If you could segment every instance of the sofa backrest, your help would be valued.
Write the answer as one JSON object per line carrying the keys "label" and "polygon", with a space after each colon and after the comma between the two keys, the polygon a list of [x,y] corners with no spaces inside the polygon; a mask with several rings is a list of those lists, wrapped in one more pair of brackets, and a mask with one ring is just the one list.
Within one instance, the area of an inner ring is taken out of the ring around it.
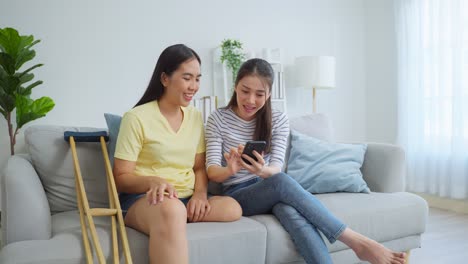
{"label": "sofa backrest", "polygon": [[[290,119],[290,129],[295,130],[305,135],[314,137],[321,140],[332,142],[334,141],[334,134],[332,126],[330,121],[326,115],[321,113],[317,113],[315,114],[309,114],[301,116],[294,117]],[[290,136],[288,139],[288,146],[286,151],[285,160],[283,168],[283,171],[286,171],[290,152]]]}
{"label": "sofa backrest", "polygon": [[[34,167],[39,176],[46,193],[52,213],[55,213],[77,209],[74,170],[72,155],[70,147],[68,142],[64,141],[64,131],[81,131],[85,132],[106,130],[106,129],[51,126],[36,126],[28,127],[25,131],[25,142]],[[76,143],[78,157],[85,187],[90,207],[108,207],[108,198],[103,157],[101,150],[100,143],[80,143]]]}
{"label": "sofa backrest", "polygon": [[311,136],[321,140],[332,142],[334,141],[334,133],[332,125],[328,117],[324,114],[321,113],[311,114],[290,118],[290,128],[299,132],[305,135]]}
{"label": "sofa backrest", "polygon": [[[77,209],[74,170],[72,156],[69,144],[63,138],[64,131],[80,131],[85,132],[107,130],[105,129],[78,127],[48,126],[35,125],[27,128],[25,132],[25,141],[33,164],[40,178],[46,193],[52,213],[55,213]],[[99,143],[80,143],[77,143],[77,152],[80,163],[80,166],[90,207],[108,207],[108,200],[104,163],[100,145]],[[294,117],[290,119],[290,128],[298,131],[301,133],[324,140],[333,141],[333,130],[329,119],[323,114],[310,114],[305,116]],[[209,190],[211,194],[220,194],[221,190],[220,185],[210,181]],[[289,146],[285,157],[287,159],[289,155]]]}

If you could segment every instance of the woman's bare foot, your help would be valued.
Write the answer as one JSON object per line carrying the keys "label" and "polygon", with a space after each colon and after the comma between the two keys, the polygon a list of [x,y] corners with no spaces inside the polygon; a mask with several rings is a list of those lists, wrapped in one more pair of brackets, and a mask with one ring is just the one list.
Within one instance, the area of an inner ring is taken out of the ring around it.
{"label": "woman's bare foot", "polygon": [[385,247],[381,244],[362,235],[348,228],[346,228],[338,239],[350,247],[356,254],[361,260],[367,261],[373,264],[404,264],[406,254],[401,252],[395,252]]}

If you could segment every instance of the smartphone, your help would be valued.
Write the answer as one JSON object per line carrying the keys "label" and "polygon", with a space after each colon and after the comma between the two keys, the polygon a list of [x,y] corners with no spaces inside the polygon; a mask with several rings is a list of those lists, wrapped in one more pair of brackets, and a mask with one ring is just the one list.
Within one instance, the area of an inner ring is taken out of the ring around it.
{"label": "smartphone", "polygon": [[[266,142],[264,141],[247,141],[242,154],[245,154],[257,161],[257,159],[255,155],[253,153],[254,150],[261,154],[266,150]],[[242,158],[244,162],[248,163],[246,164],[252,165],[247,159],[243,158]]]}

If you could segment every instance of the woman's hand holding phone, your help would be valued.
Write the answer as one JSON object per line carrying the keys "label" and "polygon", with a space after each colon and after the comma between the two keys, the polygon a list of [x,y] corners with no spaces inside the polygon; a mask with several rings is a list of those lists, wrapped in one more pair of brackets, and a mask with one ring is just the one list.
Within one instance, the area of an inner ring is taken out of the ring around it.
{"label": "woman's hand holding phone", "polygon": [[[265,166],[265,161],[263,158],[263,153],[266,146],[266,142],[262,141],[248,141],[244,148],[240,147],[239,149],[239,153],[242,153],[240,162],[243,167],[251,173],[263,177],[262,173]],[[261,153],[260,155],[259,150]]]}

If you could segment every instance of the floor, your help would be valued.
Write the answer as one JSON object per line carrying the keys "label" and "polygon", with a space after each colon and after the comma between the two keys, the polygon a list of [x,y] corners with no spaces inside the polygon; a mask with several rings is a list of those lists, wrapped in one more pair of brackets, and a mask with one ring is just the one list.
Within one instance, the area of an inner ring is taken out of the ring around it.
{"label": "floor", "polygon": [[461,264],[468,263],[468,214],[461,214],[434,208],[430,208],[429,213],[429,218],[426,231],[422,237],[422,248],[418,249],[412,250],[410,256],[409,264],[443,264],[447,263],[454,264]]}

